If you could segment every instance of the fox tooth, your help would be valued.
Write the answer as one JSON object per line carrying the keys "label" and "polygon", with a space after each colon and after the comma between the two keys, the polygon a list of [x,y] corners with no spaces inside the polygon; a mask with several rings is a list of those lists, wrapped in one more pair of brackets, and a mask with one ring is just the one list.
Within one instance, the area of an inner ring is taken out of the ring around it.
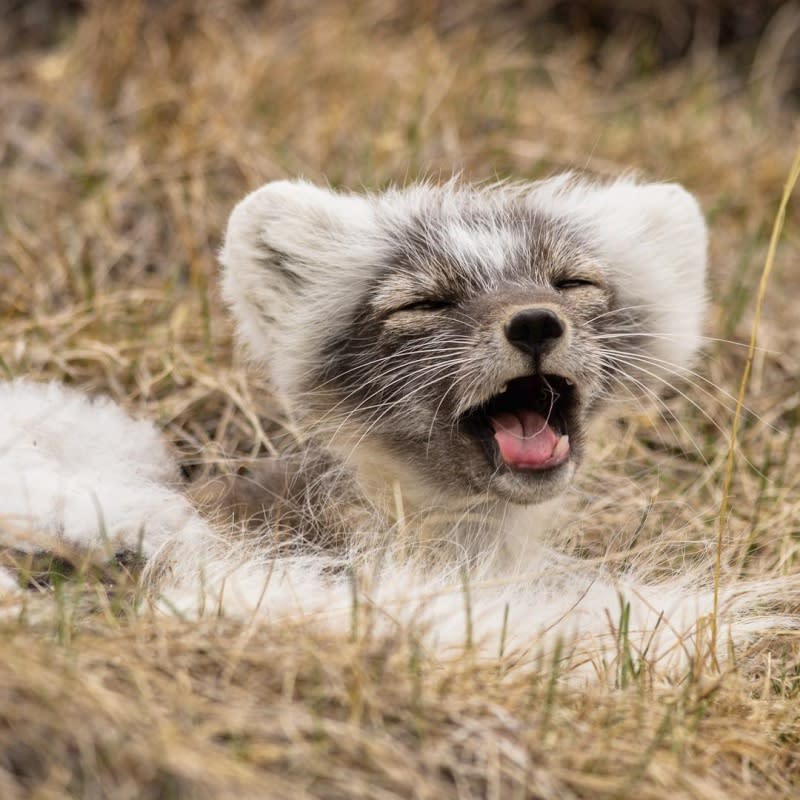
{"label": "fox tooth", "polygon": [[552,457],[559,458],[566,456],[569,452],[570,447],[569,442],[569,436],[565,434],[559,438],[552,452]]}
{"label": "fox tooth", "polygon": [[572,385],[573,387],[574,383],[571,379],[565,378],[566,385],[571,387]]}

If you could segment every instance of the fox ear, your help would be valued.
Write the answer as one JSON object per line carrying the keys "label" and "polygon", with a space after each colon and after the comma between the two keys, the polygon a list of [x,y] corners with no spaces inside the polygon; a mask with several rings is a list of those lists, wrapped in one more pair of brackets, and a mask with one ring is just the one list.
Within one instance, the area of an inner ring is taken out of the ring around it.
{"label": "fox ear", "polygon": [[539,184],[533,196],[550,211],[577,225],[608,267],[620,304],[645,317],[653,335],[646,344],[650,352],[674,368],[686,367],[701,344],[701,332],[706,304],[705,279],[707,263],[707,233],[703,214],[695,198],[679,185],[670,183],[638,184],[626,178],[606,185],[591,185],[564,177]]}
{"label": "fox ear", "polygon": [[235,207],[230,217],[220,259],[224,269],[222,281],[223,294],[235,317],[240,335],[255,357],[273,366],[276,357],[288,357],[298,339],[313,338],[320,319],[325,319],[325,307],[339,311],[326,316],[331,320],[358,297],[360,283],[368,277],[365,264],[374,263],[376,243],[373,204],[365,197],[341,194],[299,180],[271,182],[251,193]]}

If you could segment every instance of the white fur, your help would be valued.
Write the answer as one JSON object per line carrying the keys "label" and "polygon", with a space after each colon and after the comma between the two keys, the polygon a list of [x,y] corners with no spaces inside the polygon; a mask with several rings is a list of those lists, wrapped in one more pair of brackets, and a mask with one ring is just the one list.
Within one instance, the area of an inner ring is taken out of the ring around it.
{"label": "white fur", "polygon": [[[535,557],[504,578],[478,571],[465,578],[457,569],[425,574],[403,559],[384,558],[376,579],[373,563],[364,563],[356,573],[340,569],[340,577],[330,577],[334,561],[317,556],[272,559],[217,544],[177,544],[166,560],[185,567],[160,589],[164,607],[190,616],[221,613],[278,621],[290,620],[316,629],[412,635],[423,647],[443,657],[470,650],[487,659],[503,654],[524,665],[535,666],[538,655],[549,659],[561,651],[564,670],[572,680],[592,677],[613,678],[625,659],[652,666],[663,677],[682,671],[699,653],[708,654],[713,592],[687,576],[647,586],[630,574],[616,576],[541,546]],[[725,660],[730,642],[741,645],[762,631],[797,627],[797,619],[765,614],[762,607],[771,601],[797,601],[797,589],[782,579],[745,583],[725,583],[721,588],[716,657]],[[629,605],[628,623],[622,624],[624,606]]]}
{"label": "white fur", "polygon": [[171,536],[206,527],[194,510],[176,488],[176,467],[153,423],[133,420],[107,398],[91,398],[55,383],[39,384],[18,380],[0,385],[0,531],[4,543],[23,549],[41,549],[60,543],[70,547],[125,549],[151,556]]}

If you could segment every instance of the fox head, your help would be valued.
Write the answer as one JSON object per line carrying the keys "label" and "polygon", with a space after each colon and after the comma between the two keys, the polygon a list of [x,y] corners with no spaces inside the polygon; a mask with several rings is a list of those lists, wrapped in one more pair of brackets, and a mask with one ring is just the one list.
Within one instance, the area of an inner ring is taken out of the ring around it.
{"label": "fox head", "polygon": [[224,295],[235,316],[241,338],[266,368],[274,388],[303,428],[363,471],[377,469],[435,491],[466,497],[487,495],[525,505],[554,498],[569,484],[584,455],[588,421],[610,403],[649,392],[686,367],[698,347],[705,303],[706,229],[698,204],[682,187],[672,184],[638,184],[628,179],[598,185],[564,176],[540,182],[475,188],[452,182],[443,186],[419,185],[372,195],[342,194],[301,181],[273,181],[247,196],[232,212],[222,253]]}

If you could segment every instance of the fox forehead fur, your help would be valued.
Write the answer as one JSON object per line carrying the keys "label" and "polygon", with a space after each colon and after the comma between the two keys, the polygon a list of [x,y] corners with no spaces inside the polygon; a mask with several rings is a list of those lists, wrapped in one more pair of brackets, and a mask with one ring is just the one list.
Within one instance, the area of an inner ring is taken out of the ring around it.
{"label": "fox forehead fur", "polygon": [[563,176],[537,183],[472,187],[453,181],[443,186],[421,185],[370,195],[342,194],[301,181],[272,182],[245,197],[231,215],[222,256],[225,295],[237,319],[241,337],[266,368],[276,390],[305,431],[355,467],[364,484],[383,491],[397,483],[411,502],[422,508],[453,499],[481,498],[527,506],[554,499],[567,488],[584,455],[587,426],[603,407],[641,395],[686,367],[698,346],[705,302],[706,228],[696,201],[675,184],[640,184],[628,178],[601,185]]}

